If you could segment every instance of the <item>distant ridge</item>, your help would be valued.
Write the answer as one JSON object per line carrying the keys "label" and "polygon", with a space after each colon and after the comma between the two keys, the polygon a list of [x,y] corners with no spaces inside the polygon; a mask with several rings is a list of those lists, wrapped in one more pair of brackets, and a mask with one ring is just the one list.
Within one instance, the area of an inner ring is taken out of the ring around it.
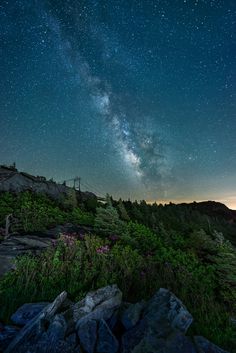
{"label": "distant ridge", "polygon": [[219,202],[213,201],[205,201],[201,202],[197,202],[189,203],[190,204],[185,203],[179,204],[182,205],[187,205],[193,209],[194,210],[198,211],[203,214],[207,214],[208,216],[215,217],[220,217],[231,223],[236,223],[236,210],[233,210],[229,208],[224,204]]}

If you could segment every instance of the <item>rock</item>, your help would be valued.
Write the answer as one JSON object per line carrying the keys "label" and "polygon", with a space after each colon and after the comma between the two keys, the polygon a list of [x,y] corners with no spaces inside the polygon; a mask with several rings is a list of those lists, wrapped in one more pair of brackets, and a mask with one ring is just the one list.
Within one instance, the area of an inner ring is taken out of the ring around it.
{"label": "rock", "polygon": [[137,325],[123,334],[121,342],[122,346],[121,352],[123,353],[127,353],[132,352],[132,351],[140,342],[144,337],[145,335],[146,324],[144,320],[141,320]]}
{"label": "rock", "polygon": [[50,303],[46,302],[41,302],[39,303],[27,303],[18,308],[16,312],[11,316],[11,321],[15,324],[20,326],[24,326],[26,324],[41,312],[43,308],[44,308]]}
{"label": "rock", "polygon": [[66,341],[74,348],[77,346],[78,342],[77,336],[76,333],[74,333],[70,334],[68,337],[67,335]]}
{"label": "rock", "polygon": [[118,285],[110,285],[89,293],[86,295],[85,300],[85,304],[90,310],[91,311],[100,304],[100,305],[104,304],[107,308],[113,308],[119,306],[121,303],[122,297],[122,293],[117,286]]}
{"label": "rock", "polygon": [[0,352],[3,348],[5,353],[118,353],[227,353],[201,336],[194,336],[194,342],[185,334],[193,319],[191,315],[179,299],[167,289],[160,289],[147,303],[143,302],[134,304],[122,303],[122,294],[116,285],[102,288],[87,294],[85,298],[76,304],[67,299],[67,295],[64,291],[51,303],[24,304],[12,315],[13,321],[24,325],[19,332],[15,327],[0,325]]}
{"label": "rock", "polygon": [[86,314],[77,321],[76,325],[76,329],[83,323],[89,320],[93,320],[100,321],[101,319],[108,320],[111,318],[116,308],[110,308],[103,305],[102,306],[98,306],[96,309],[91,312]]}
{"label": "rock", "polygon": [[[165,289],[160,289],[147,303],[143,312],[142,319],[139,323],[124,334],[122,338],[122,352],[125,353],[133,352],[134,348],[145,351],[144,346],[152,352],[156,352],[162,346],[159,346],[163,339],[165,343],[167,338],[172,336],[171,335],[176,329],[184,334],[193,320],[191,315],[187,310],[180,300],[169,291]],[[133,321],[137,323],[137,319]],[[132,311],[132,306],[130,310]]]}
{"label": "rock", "polygon": [[0,352],[5,350],[9,344],[14,338],[17,334],[19,330],[19,328],[12,326],[6,325],[5,327],[4,325],[0,323]]}
{"label": "rock", "polygon": [[117,325],[119,321],[119,309],[116,309],[113,313],[111,317],[110,318],[106,320],[106,322],[108,325],[111,331],[113,331]]}
{"label": "rock", "polygon": [[117,353],[119,348],[119,344],[116,338],[112,333],[108,326],[104,320],[101,320],[99,324],[98,335],[98,339],[96,348],[96,352],[99,353]]}
{"label": "rock", "polygon": [[18,350],[17,349],[17,353],[82,353],[79,346],[75,347],[76,348],[73,347],[67,342],[63,340],[59,340],[53,343],[48,339],[46,335],[42,337],[38,341],[32,344],[31,343],[27,344],[27,342],[24,346],[20,346]]}
{"label": "rock", "polygon": [[137,324],[141,317],[141,315],[146,303],[145,301],[142,301],[135,304],[130,304],[128,308],[122,313],[121,317],[121,321],[126,330],[128,330],[135,326]]}
{"label": "rock", "polygon": [[50,322],[63,303],[67,297],[67,293],[64,291],[57,296],[53,302],[48,305],[33,319],[26,324],[19,332],[10,343],[5,352],[6,353],[11,353],[15,352],[18,353],[19,347],[24,347],[26,343],[29,339],[33,336],[39,337],[43,332],[45,330],[44,323],[49,321]]}
{"label": "rock", "polygon": [[47,248],[52,244],[52,240],[49,238],[30,235],[13,235],[1,242],[0,247],[0,261],[1,265],[0,270],[0,276],[4,275],[6,272],[15,268],[14,261],[17,256],[22,255],[29,253],[38,253]]}
{"label": "rock", "polygon": [[153,326],[153,328],[164,321],[170,325],[172,329],[177,329],[183,333],[185,333],[191,324],[193,320],[192,315],[188,311],[181,301],[172,293],[168,289],[161,288],[151,299],[148,303],[144,312],[144,316],[149,324],[149,326]]}
{"label": "rock", "polygon": [[[183,334],[183,333],[176,330],[171,335],[167,337],[166,344],[166,352],[169,353],[197,353],[195,346],[191,339]],[[162,352],[160,349],[160,353]]]}
{"label": "rock", "polygon": [[167,353],[165,349],[165,339],[161,338],[158,338],[154,336],[146,336],[139,342],[140,343],[133,348],[130,352],[135,353],[159,353],[159,348],[161,347],[163,348],[161,352],[162,353]]}
{"label": "rock", "polygon": [[94,320],[88,320],[83,323],[80,324],[77,331],[81,347],[82,347],[84,352],[87,353],[93,353],[95,348],[97,336],[97,322]]}
{"label": "rock", "polygon": [[47,334],[50,340],[50,341],[55,342],[59,340],[63,340],[64,339],[67,327],[67,325],[64,316],[61,314],[56,314],[54,318],[49,326],[48,331],[47,329]]}
{"label": "rock", "polygon": [[100,289],[94,292],[88,293],[84,301],[80,302],[76,304],[75,303],[73,316],[75,321],[77,318],[76,329],[78,329],[82,322],[86,322],[88,320],[96,320],[98,321],[102,319],[107,320],[111,317],[116,309],[121,306],[122,298],[122,294],[116,285],[111,285],[113,286],[108,286]]}
{"label": "rock", "polygon": [[180,332],[176,331],[172,335],[165,339],[163,338],[159,338],[155,336],[151,335],[149,336],[145,336],[140,342],[132,351],[132,353],[197,353],[197,352],[191,340]]}
{"label": "rock", "polygon": [[[97,326],[96,321],[107,320],[111,318],[115,311],[121,304],[122,298],[122,294],[116,285],[111,285],[113,286],[108,286],[89,293],[86,295],[85,299],[74,305],[73,320],[78,319],[75,326],[79,336],[81,344],[83,348],[86,352],[92,352],[95,346],[96,340],[96,334]],[[71,315],[68,311],[66,315]]]}
{"label": "rock", "polygon": [[194,336],[194,341],[197,348],[197,352],[200,353],[228,353],[227,351],[223,350],[214,344],[209,341],[205,338],[201,336]]}

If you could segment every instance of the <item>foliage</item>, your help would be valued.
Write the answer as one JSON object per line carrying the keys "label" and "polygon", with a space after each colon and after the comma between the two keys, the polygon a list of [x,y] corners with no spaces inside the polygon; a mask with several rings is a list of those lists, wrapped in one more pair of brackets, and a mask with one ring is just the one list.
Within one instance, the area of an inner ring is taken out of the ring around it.
{"label": "foliage", "polygon": [[77,207],[78,203],[75,189],[69,188],[71,189],[68,189],[63,201],[62,202],[63,206],[67,209],[72,210]]}
{"label": "foliage", "polygon": [[[194,334],[204,334],[207,338],[228,349],[233,347],[234,343],[235,333],[229,321],[229,316],[233,313],[229,308],[229,304],[233,299],[232,292],[228,292],[228,296],[222,297],[218,292],[222,280],[219,270],[222,266],[221,262],[204,263],[194,252],[165,245],[163,240],[146,227],[137,223],[130,222],[126,227],[124,234],[115,240],[93,235],[86,235],[82,240],[76,240],[73,236],[64,235],[50,248],[37,257],[28,255],[19,258],[16,263],[16,270],[7,274],[0,283],[0,318],[7,317],[21,304],[32,301],[51,300],[61,291],[67,290],[72,300],[79,300],[89,291],[116,282],[123,292],[125,300],[134,301],[150,297],[159,287],[165,287],[173,291],[186,305],[195,318],[195,323],[192,330]],[[221,247],[217,256],[223,255]]]}
{"label": "foliage", "polygon": [[123,221],[129,221],[130,219],[130,218],[125,208],[123,201],[120,198],[117,206],[117,207],[120,217]]}
{"label": "foliage", "polygon": [[1,225],[5,225],[5,219],[7,215],[13,213],[14,207],[14,195],[8,192],[3,192],[1,193],[0,194],[0,221]]}
{"label": "foliage", "polygon": [[4,193],[0,199],[0,219],[3,226],[6,214],[13,213],[20,221],[24,230],[35,230],[61,223],[70,222],[77,224],[95,226],[96,234],[88,235],[79,239],[64,234],[46,251],[37,256],[24,256],[17,259],[16,270],[6,274],[0,282],[0,320],[8,318],[15,309],[25,302],[52,300],[60,291],[67,290],[71,299],[79,300],[89,291],[116,282],[124,294],[124,300],[133,301],[149,298],[160,287],[168,288],[180,298],[195,318],[191,333],[203,335],[217,344],[232,352],[235,345],[235,329],[230,322],[230,317],[236,316],[236,254],[235,249],[222,232],[222,223],[183,205],[179,208],[174,205],[162,206],[120,200],[117,202],[108,197],[106,206],[100,205],[97,209],[95,220],[85,204],[78,207],[65,207],[43,195],[37,195],[28,192],[15,195]]}
{"label": "foliage", "polygon": [[96,209],[96,215],[94,224],[95,228],[98,232],[106,235],[117,234],[117,235],[121,234],[124,224],[121,220],[120,221],[119,215],[115,207],[113,207],[110,200],[106,206],[107,207],[101,207],[101,206]]}
{"label": "foliage", "polygon": [[16,224],[12,230],[17,231],[31,232],[32,231],[43,231],[50,227],[51,227],[68,222],[84,225],[89,225],[93,224],[93,216],[90,212],[83,211],[79,208],[75,206],[74,197],[65,201],[67,209],[65,209],[65,204],[61,205],[61,201],[57,202],[42,194],[36,194],[28,191],[17,194],[2,193],[0,197],[0,226],[4,227],[6,215],[12,213],[17,220]]}
{"label": "foliage", "polygon": [[93,225],[94,221],[94,216],[89,212],[83,211],[78,207],[77,207],[73,209],[71,213],[71,222],[75,224],[86,225]]}
{"label": "foliage", "polygon": [[96,198],[97,197],[90,197],[84,201],[84,206],[87,211],[95,213],[96,211],[97,205],[98,207],[98,202]]}

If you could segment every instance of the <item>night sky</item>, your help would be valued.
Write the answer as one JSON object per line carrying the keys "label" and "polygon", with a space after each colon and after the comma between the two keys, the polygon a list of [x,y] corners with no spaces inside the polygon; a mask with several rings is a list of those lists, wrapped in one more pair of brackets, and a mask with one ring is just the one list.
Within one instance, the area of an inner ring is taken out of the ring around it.
{"label": "night sky", "polygon": [[15,161],[18,169],[61,181],[78,175],[82,177],[82,182],[101,195],[109,193],[116,197],[162,202],[175,202],[199,200],[218,200],[236,209],[236,117],[235,113],[236,97],[235,68],[236,38],[235,34],[236,0],[103,0],[8,0],[0,3],[1,20],[0,25],[1,84],[0,105],[0,163],[10,164]]}

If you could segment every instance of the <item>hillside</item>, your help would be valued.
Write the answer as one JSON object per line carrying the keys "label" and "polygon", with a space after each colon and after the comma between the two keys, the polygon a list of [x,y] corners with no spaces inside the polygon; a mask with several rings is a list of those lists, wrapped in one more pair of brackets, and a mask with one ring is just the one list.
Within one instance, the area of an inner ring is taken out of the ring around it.
{"label": "hillside", "polygon": [[[162,287],[175,294],[186,306],[195,320],[188,334],[192,336],[202,336],[231,352],[235,352],[236,334],[235,326],[236,308],[236,254],[235,249],[229,240],[235,240],[235,212],[221,204],[213,202],[173,205],[150,205],[145,202],[114,200],[108,196],[105,203],[99,203],[95,198],[81,199],[76,191],[70,188],[70,192],[61,194],[59,198],[54,198],[45,193],[30,190],[18,191],[1,191],[0,196],[0,224],[1,228],[0,247],[0,260],[9,256],[13,259],[19,255],[12,271],[6,272],[0,280],[0,321],[11,324],[10,318],[17,308],[25,303],[52,301],[63,291],[67,291],[70,300],[77,302],[84,298],[87,292],[110,285],[117,284],[123,294],[123,301],[132,303],[150,299]],[[6,234],[6,219],[8,219],[8,234]]]}
{"label": "hillside", "polygon": [[[26,191],[30,191],[47,195],[53,199],[57,200],[61,198],[61,195],[70,193],[71,187],[67,186],[66,183],[58,183],[53,180],[48,180],[43,176],[35,176],[25,172],[19,172],[14,165],[10,166],[0,165],[0,192],[11,192],[18,193]],[[85,200],[89,198],[94,198],[96,197],[93,193],[89,192],[77,192],[77,198],[80,198],[81,200]]]}
{"label": "hillside", "polygon": [[236,224],[236,210],[232,210],[230,209],[225,205],[219,202],[211,201],[206,201],[202,202],[196,202],[188,204],[193,210],[196,210],[204,214],[208,215],[212,217],[220,217],[228,222],[232,224]]}

